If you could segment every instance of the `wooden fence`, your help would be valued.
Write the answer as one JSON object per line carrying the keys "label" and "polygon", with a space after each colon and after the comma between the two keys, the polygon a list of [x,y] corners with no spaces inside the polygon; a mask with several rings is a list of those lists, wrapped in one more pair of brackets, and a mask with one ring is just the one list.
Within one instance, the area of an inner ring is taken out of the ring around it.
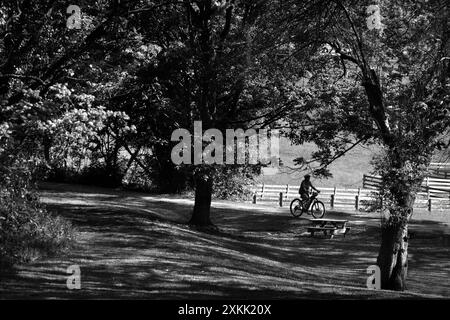
{"label": "wooden fence", "polygon": [[[373,201],[376,191],[368,189],[357,188],[353,189],[333,188],[318,188],[321,192],[318,197],[325,205],[331,208],[338,207],[355,208],[357,211],[363,203]],[[253,203],[255,203],[263,201],[278,202],[279,206],[288,206],[293,199],[300,197],[298,192],[300,185],[276,185],[260,184],[255,187],[253,197]]]}
{"label": "wooden fence", "polygon": [[[426,177],[421,187],[421,191],[427,195],[427,198],[443,198],[450,199],[450,179],[443,179]],[[363,175],[363,188],[374,190],[379,190],[382,181],[380,176]]]}
{"label": "wooden fence", "polygon": [[433,178],[450,179],[450,163],[440,163],[432,162],[429,167],[430,176],[428,177]]}
{"label": "wooden fence", "polygon": [[[431,163],[429,167],[429,175],[424,181],[422,187],[422,191],[426,192],[430,191],[432,197],[438,197],[442,196],[446,197],[448,192],[450,194],[450,163]],[[381,184],[381,180],[380,176],[368,175],[363,175],[363,188],[372,189],[378,189]]]}
{"label": "wooden fence", "polygon": [[[321,192],[318,197],[328,208],[339,208],[359,210],[359,209],[374,204],[378,190],[375,188],[360,188],[348,189],[347,188],[318,188]],[[298,190],[300,185],[278,185],[260,184],[254,187],[253,203],[264,202],[269,202],[278,203],[279,207],[288,206],[293,199],[299,197]],[[415,203],[415,208],[422,208],[431,211],[432,209],[441,210],[450,210],[450,198],[449,193],[443,193],[439,190],[439,197],[434,194],[432,188],[428,187],[428,192],[420,192]]]}

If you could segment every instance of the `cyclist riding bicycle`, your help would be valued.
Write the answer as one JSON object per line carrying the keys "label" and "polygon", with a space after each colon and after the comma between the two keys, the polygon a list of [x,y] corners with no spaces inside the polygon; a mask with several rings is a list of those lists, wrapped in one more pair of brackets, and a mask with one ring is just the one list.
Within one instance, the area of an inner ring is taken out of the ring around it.
{"label": "cyclist riding bicycle", "polygon": [[310,196],[309,196],[311,188],[312,189],[319,193],[320,191],[315,188],[312,184],[310,180],[310,175],[308,174],[304,176],[304,180],[302,181],[299,189],[299,193],[303,203],[304,204],[303,209],[303,210],[307,210],[308,208],[307,204],[309,203]]}

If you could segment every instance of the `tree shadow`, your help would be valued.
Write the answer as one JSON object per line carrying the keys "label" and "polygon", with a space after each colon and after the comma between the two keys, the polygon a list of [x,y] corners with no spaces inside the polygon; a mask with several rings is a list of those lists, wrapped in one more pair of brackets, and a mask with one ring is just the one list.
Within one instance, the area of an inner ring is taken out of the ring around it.
{"label": "tree shadow", "polygon": [[[430,294],[449,296],[450,288],[447,280],[450,275],[448,258],[449,248],[441,243],[438,237],[412,238],[410,249],[410,272],[407,283],[411,292],[399,293],[384,291],[374,292],[365,289],[367,266],[375,264],[380,238],[380,230],[374,218],[367,219],[344,212],[330,212],[330,217],[347,218],[355,222],[350,233],[345,237],[336,237],[332,240],[304,236],[310,217],[292,218],[287,210],[256,207],[233,209],[234,203],[215,205],[212,210],[212,218],[218,229],[199,230],[186,224],[192,209],[192,201],[160,201],[153,197],[134,193],[124,194],[115,191],[108,193],[91,191],[85,198],[83,192],[43,192],[49,210],[70,220],[79,231],[76,247],[64,256],[50,258],[17,268],[15,273],[4,273],[0,280],[0,298],[25,298],[30,299],[53,298],[93,298],[210,299],[232,298],[285,299],[307,298],[311,299],[334,298],[415,298]],[[67,290],[67,267],[75,264],[81,267],[82,290]]]}

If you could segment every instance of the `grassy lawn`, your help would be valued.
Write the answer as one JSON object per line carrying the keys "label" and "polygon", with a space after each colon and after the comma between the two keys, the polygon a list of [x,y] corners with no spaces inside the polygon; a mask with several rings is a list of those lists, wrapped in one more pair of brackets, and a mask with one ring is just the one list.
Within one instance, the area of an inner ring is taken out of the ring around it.
{"label": "grassy lawn", "polygon": [[[212,218],[219,230],[200,231],[185,225],[194,204],[191,200],[165,196],[113,191],[106,189],[64,185],[52,185],[50,190],[42,190],[42,199],[50,209],[73,221],[78,230],[78,241],[73,250],[63,257],[44,259],[19,268],[13,273],[2,272],[0,284],[0,298],[148,298],[152,299],[183,298],[213,299],[218,298],[265,298],[269,299],[302,298],[403,298],[446,297],[450,296],[449,228],[448,213],[431,217],[426,212],[415,215],[411,228],[414,233],[410,245],[410,264],[407,292],[372,291],[365,288],[367,267],[375,263],[379,241],[379,222],[377,214],[368,214],[348,212],[331,212],[327,216],[351,220],[352,230],[345,238],[336,236],[333,240],[303,236],[309,216],[297,219],[290,216],[287,208],[222,201],[213,203]],[[66,289],[67,267],[74,264],[81,266],[81,290]]]}
{"label": "grassy lawn", "polygon": [[[373,169],[371,163],[372,157],[382,152],[378,145],[364,146],[359,145],[340,158],[333,162],[329,167],[332,177],[327,179],[314,179],[314,184],[320,187],[326,187],[353,188],[362,187],[363,174],[371,174]],[[307,171],[300,171],[290,169],[295,167],[293,159],[300,157],[307,159],[311,159],[311,153],[318,149],[313,143],[306,143],[300,146],[292,145],[288,139],[282,137],[280,140],[280,158],[282,159],[284,166],[280,167],[278,171],[274,172],[261,175],[258,180],[267,184],[286,184],[299,185]],[[449,162],[449,157],[448,150],[434,153],[433,162]]]}
{"label": "grassy lawn", "polygon": [[[329,167],[330,171],[334,176],[327,179],[314,179],[315,185],[325,187],[332,187],[334,186],[352,188],[362,186],[362,182],[363,174],[371,173],[372,169],[370,162],[373,156],[379,152],[379,147],[375,146],[366,147],[362,146],[357,146],[341,158],[332,163]],[[317,149],[313,143],[307,143],[300,146],[292,145],[289,140],[285,138],[280,138],[280,157],[284,164],[276,174],[263,174],[259,180],[268,184],[289,184],[298,185],[301,181],[306,173],[306,171],[297,171],[290,169],[295,167],[293,159],[300,157],[307,159],[311,159],[311,153]]]}

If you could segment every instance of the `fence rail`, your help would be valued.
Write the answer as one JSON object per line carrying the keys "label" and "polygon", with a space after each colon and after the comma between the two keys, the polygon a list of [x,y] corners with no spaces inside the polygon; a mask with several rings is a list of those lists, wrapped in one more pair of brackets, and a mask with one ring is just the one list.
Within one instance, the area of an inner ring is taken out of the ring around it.
{"label": "fence rail", "polygon": [[[450,179],[445,179],[426,177],[421,187],[421,191],[427,194],[427,198],[437,198],[450,199]],[[374,190],[378,190],[380,188],[382,180],[380,176],[363,175],[363,188]]]}
{"label": "fence rail", "polygon": [[[377,188],[335,188],[318,188],[321,192],[319,198],[324,204],[330,208],[336,208],[336,207],[359,210],[363,206],[376,202]],[[298,191],[300,185],[288,185],[259,184],[255,186],[253,193],[253,203],[262,202],[271,202],[278,203],[279,207],[289,206],[290,202],[299,196]],[[425,208],[430,211],[433,209],[446,210],[450,210],[450,193],[445,189],[441,189],[429,187],[427,191],[419,192],[415,204],[415,208]]]}
{"label": "fence rail", "polygon": [[443,163],[431,162],[429,168],[430,173],[429,177],[431,178],[435,178],[450,179],[450,163]]}
{"label": "fence rail", "polygon": [[[366,202],[373,201],[374,197],[374,190],[358,188],[351,189],[331,188],[320,188],[321,192],[319,196],[320,200],[322,201],[331,208],[338,207],[352,207],[359,210],[360,205]],[[264,201],[269,201],[278,202],[280,206],[288,205],[295,198],[299,197],[298,191],[300,186],[298,185],[276,185],[261,184],[254,187],[253,203]]]}

